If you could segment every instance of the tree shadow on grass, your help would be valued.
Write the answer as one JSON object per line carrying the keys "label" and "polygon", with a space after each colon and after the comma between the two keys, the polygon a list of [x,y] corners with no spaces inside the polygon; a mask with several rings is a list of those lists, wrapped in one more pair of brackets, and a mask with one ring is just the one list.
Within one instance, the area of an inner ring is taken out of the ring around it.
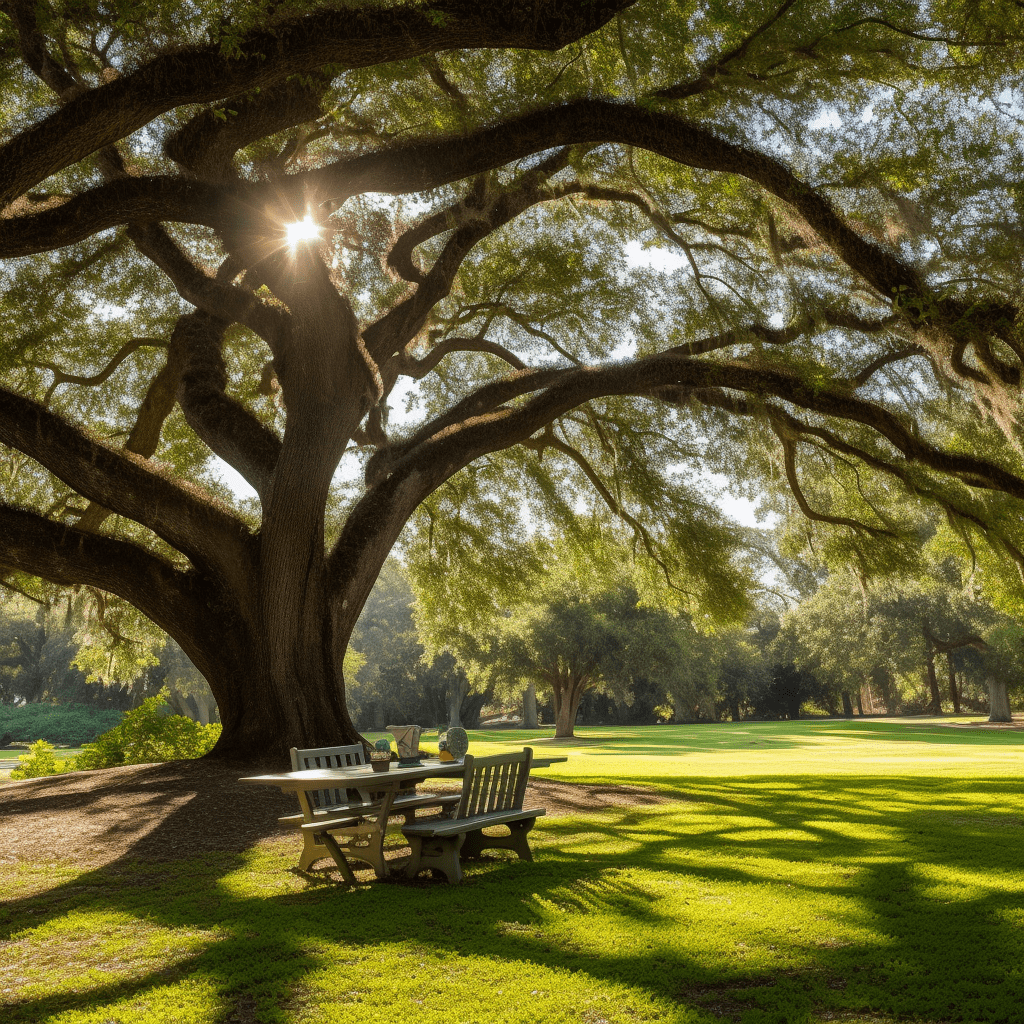
{"label": "tree shadow on grass", "polygon": [[[185,978],[208,986],[207,1020],[283,1020],[293,997],[319,972],[336,968],[335,951],[344,949],[354,987],[362,964],[387,943],[423,958],[482,958],[575,973],[594,982],[630,986],[669,1007],[699,1011],[709,1020],[806,1022],[852,1016],[925,1021],[1021,1021],[1013,993],[1020,990],[1024,875],[1019,782],[1002,779],[936,784],[927,779],[823,778],[685,781],[685,793],[697,801],[540,822],[535,863],[485,861],[468,869],[466,884],[385,883],[349,890],[310,873],[302,890],[274,893],[274,864],[250,876],[251,853],[207,854],[187,863],[140,861],[133,848],[112,863],[36,895],[9,902],[4,914],[4,935],[90,911],[144,920],[149,928],[200,934],[199,949],[167,956],[159,967],[106,983],[87,977],[81,989],[15,999],[4,1011],[9,1024],[46,1019],[62,1012],[110,1010],[109,1019],[129,1021],[120,1006],[153,999]],[[727,896],[733,915],[756,911],[762,916],[749,924],[736,917],[734,949],[688,947],[676,895],[692,889],[712,896],[711,902],[691,904],[688,922],[719,914]],[[820,899],[830,936],[784,933],[786,907],[791,899]],[[602,944],[588,934],[588,921],[617,919],[633,941]],[[298,848],[264,852],[284,875]],[[189,802],[167,818],[173,835],[173,817],[201,811]]]}

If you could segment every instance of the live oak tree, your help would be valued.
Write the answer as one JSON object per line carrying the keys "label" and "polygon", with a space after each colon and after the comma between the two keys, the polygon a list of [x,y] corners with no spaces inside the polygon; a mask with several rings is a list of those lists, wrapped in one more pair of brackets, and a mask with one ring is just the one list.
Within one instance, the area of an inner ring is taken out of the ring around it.
{"label": "live oak tree", "polygon": [[[28,589],[33,578],[100,589],[131,603],[174,638],[210,683],[223,718],[222,755],[353,740],[341,662],[355,621],[386,556],[415,514],[432,543],[477,565],[531,521],[564,524],[587,502],[599,502],[625,525],[637,555],[697,603],[721,567],[701,531],[710,514],[696,466],[784,478],[805,514],[847,530],[851,545],[897,533],[878,503],[851,497],[852,510],[816,507],[800,485],[809,452],[837,467],[860,466],[944,510],[967,536],[984,536],[1017,566],[1024,565],[1017,413],[1023,350],[1019,335],[1020,205],[1012,173],[1019,160],[1020,5],[1006,0],[986,4],[784,0],[770,10],[744,0],[688,5],[670,0],[195,3],[2,2],[0,190],[5,335],[0,364],[0,558],[9,585]],[[387,415],[409,382],[416,384],[419,420],[400,428]],[[255,497],[239,500],[217,481],[211,452],[246,479]],[[632,257],[646,245],[668,249],[680,262],[671,274]]]}

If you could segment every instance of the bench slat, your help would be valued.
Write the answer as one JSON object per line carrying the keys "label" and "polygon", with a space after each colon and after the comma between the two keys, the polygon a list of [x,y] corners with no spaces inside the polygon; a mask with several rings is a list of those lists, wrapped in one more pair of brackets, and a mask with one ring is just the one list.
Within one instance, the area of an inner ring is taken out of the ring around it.
{"label": "bench slat", "polygon": [[420,823],[402,827],[403,834],[429,838],[450,836],[487,827],[542,816],[547,812],[543,807],[520,810],[486,812],[465,818]]}

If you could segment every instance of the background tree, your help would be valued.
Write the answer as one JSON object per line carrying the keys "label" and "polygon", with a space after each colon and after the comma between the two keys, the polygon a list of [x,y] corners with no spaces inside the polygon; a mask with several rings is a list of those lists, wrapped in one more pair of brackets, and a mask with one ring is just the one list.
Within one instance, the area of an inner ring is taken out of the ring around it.
{"label": "background tree", "polygon": [[430,726],[461,725],[475,728],[488,693],[471,693],[465,673],[447,651],[427,658],[413,618],[414,595],[404,569],[396,559],[388,559],[355,627],[350,654],[357,654],[361,663],[346,666],[346,675],[350,680],[350,698],[354,719],[360,728],[382,730],[389,724],[417,723]]}
{"label": "background tree", "polygon": [[[501,546],[512,518],[530,516],[558,531],[588,493],[623,523],[641,559],[679,583],[718,572],[699,525],[708,521],[697,462],[758,476],[766,451],[806,515],[863,536],[900,535],[872,495],[823,509],[802,489],[808,461],[852,477],[859,466],[928,502],[1024,565],[1020,501],[1024,494],[1015,420],[1020,384],[1016,89],[1023,10],[1009,0],[984,5],[833,2],[786,0],[769,12],[746,0],[689,8],[628,0],[330,5],[172,4],[39,6],[14,0],[2,6],[0,68],[7,133],[0,147],[0,239],[6,331],[0,395],[1,561],[12,573],[116,593],[171,635],[213,688],[224,724],[218,752],[248,754],[357,738],[346,704],[343,659],[354,625],[386,555],[418,508],[442,548],[462,537]],[[397,430],[387,414],[407,381],[418,382],[419,421]],[[668,247],[681,263],[670,275],[624,258],[644,246]],[[256,497],[238,501],[216,480],[213,452],[249,483]],[[358,466],[364,486],[344,486]]]}
{"label": "background tree", "polygon": [[[437,569],[429,560],[412,563],[420,594],[418,619],[432,649],[453,651],[476,687],[492,687],[500,698],[518,696],[531,682],[553,698],[556,737],[571,737],[584,694],[596,690],[629,707],[639,692],[659,695],[654,703],[662,703],[669,692],[688,700],[703,684],[706,668],[694,652],[698,637],[689,617],[670,608],[681,596],[633,563],[611,530],[592,527],[583,553],[566,540],[552,542],[540,536],[521,546],[515,573],[494,572],[483,580],[460,602],[449,596],[440,599],[432,578]],[[721,617],[743,613],[745,594],[738,577],[729,592],[719,591],[713,606]],[[714,707],[713,695],[706,698],[705,707]]]}

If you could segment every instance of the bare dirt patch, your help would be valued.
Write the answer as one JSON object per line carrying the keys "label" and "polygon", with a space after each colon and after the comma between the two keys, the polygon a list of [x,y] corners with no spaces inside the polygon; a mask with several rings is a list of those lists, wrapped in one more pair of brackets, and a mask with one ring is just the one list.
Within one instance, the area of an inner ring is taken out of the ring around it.
{"label": "bare dirt patch", "polygon": [[[198,760],[132,766],[0,784],[0,861],[52,862],[67,859],[82,867],[98,867],[124,857],[141,860],[175,860],[210,852],[240,852],[261,843],[287,843],[298,849],[300,842],[294,830],[281,830],[276,818],[297,812],[296,799],[273,788],[238,782],[241,777],[281,770],[279,764]],[[658,804],[670,799],[664,794],[631,786],[586,785],[538,779],[531,781],[526,801],[547,807],[548,815],[565,815],[589,811]],[[452,782],[429,782],[430,790],[452,789]]]}

